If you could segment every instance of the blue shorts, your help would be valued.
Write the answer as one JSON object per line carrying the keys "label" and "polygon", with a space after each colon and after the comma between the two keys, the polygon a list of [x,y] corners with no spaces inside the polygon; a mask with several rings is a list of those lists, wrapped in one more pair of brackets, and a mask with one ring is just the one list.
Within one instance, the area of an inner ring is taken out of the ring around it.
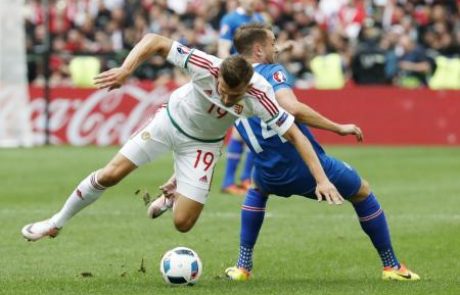
{"label": "blue shorts", "polygon": [[[292,173],[286,172],[284,179],[267,179],[266,174],[260,171],[255,166],[254,173],[254,181],[259,190],[266,194],[273,194],[284,197],[289,197],[293,195],[301,195],[310,198],[316,199],[315,190],[316,186],[316,182],[305,164],[303,162],[294,168],[288,168]],[[344,198],[348,199],[355,195],[359,191],[361,184],[361,178],[355,169],[346,163],[330,156],[326,155],[321,155],[320,160],[324,170],[330,181],[335,185],[337,189]]]}

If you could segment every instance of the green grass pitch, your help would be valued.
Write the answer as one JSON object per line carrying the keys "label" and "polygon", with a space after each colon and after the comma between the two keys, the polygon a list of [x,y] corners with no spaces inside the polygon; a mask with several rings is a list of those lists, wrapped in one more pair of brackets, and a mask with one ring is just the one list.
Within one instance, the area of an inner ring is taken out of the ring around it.
{"label": "green grass pitch", "polygon": [[[380,281],[381,268],[379,259],[367,237],[362,232],[350,205],[335,207],[298,197],[287,199],[272,197],[268,204],[267,217],[256,248],[253,280],[246,283],[231,282],[222,278],[223,269],[234,264],[238,250],[240,198],[220,194],[219,189],[224,163],[222,159],[218,165],[211,195],[199,221],[191,232],[182,235],[174,230],[170,213],[155,221],[147,219],[142,199],[133,193],[138,189],[155,190],[172,172],[172,163],[169,155],[136,171],[119,185],[107,191],[101,199],[75,217],[63,230],[58,238],[29,243],[21,239],[20,230],[24,224],[45,218],[56,212],[79,181],[94,169],[101,166],[112,157],[117,148],[73,147],[51,147],[31,149],[0,149],[0,223],[1,227],[0,250],[0,294],[266,294],[460,294],[460,148],[430,147],[328,147],[329,153],[351,163],[369,181],[385,210],[390,227],[394,246],[400,260],[422,276],[422,281],[414,283]],[[191,247],[198,252],[203,262],[204,270],[199,283],[192,287],[169,287],[163,282],[159,272],[159,261],[164,251],[180,245]],[[143,259],[145,272],[139,271]],[[93,276],[82,276],[88,272]]]}

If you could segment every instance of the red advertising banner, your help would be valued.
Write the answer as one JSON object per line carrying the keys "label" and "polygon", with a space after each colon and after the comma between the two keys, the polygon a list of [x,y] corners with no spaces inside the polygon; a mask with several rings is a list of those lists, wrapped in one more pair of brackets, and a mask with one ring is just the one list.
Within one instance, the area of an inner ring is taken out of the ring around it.
{"label": "red advertising banner", "polygon": [[[128,140],[131,134],[153,115],[155,111],[168,100],[172,86],[144,87],[133,85],[127,85],[120,89],[109,92],[105,90],[69,88],[52,88],[49,109],[50,119],[49,123],[50,135],[50,143],[57,144],[86,145],[90,144],[99,145],[108,145],[121,144]],[[31,118],[35,144],[43,144],[45,140],[45,102],[42,89],[32,87],[30,91],[31,97]]]}
{"label": "red advertising banner", "polygon": [[[397,144],[460,145],[460,91],[433,91],[425,89],[413,90],[379,87],[359,87],[333,91],[321,90],[296,90],[296,94],[301,100],[335,121],[342,123],[356,123],[364,130],[366,144]],[[111,92],[104,90],[65,88],[52,88],[49,108],[51,144],[86,145],[90,144],[101,145],[121,144],[167,100],[172,89],[173,85],[143,87],[136,85],[129,85]],[[45,123],[45,104],[42,88],[30,88],[32,112],[31,117],[35,144],[43,144],[45,137],[44,131]],[[350,137],[343,137],[323,131],[314,131],[321,143],[332,144],[350,144],[356,142]]]}
{"label": "red advertising banner", "polygon": [[[460,145],[460,91],[434,91],[426,89],[416,89],[412,90],[388,87],[356,87],[339,90],[322,90],[296,91],[299,99],[335,121],[341,123],[356,123],[363,129],[366,144],[417,145]],[[350,137],[342,138],[334,134],[321,131],[314,131],[320,142],[326,143],[343,144],[353,143],[354,139]]]}

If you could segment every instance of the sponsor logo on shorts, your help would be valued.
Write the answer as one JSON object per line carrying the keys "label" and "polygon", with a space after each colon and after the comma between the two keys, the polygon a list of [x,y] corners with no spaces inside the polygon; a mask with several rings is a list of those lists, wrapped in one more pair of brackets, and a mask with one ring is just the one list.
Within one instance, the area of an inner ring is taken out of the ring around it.
{"label": "sponsor logo on shorts", "polygon": [[276,124],[277,126],[281,126],[286,120],[288,117],[287,113],[284,112],[281,116],[277,121]]}
{"label": "sponsor logo on shorts", "polygon": [[203,183],[208,183],[208,179],[206,175],[203,176],[198,180]]}

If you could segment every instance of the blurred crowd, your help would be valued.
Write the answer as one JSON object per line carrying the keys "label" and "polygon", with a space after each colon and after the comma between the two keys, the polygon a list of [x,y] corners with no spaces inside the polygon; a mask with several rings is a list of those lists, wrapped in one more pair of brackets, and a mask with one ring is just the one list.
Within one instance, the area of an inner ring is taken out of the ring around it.
{"label": "blurred crowd", "polygon": [[[422,87],[428,84],[428,79],[442,63],[440,57],[451,59],[460,57],[460,31],[459,0],[258,0],[256,4],[256,11],[263,13],[266,20],[272,25],[280,43],[290,40],[296,41],[293,49],[280,54],[279,60],[291,73],[297,87],[306,88],[321,84],[322,79],[327,82],[332,72],[340,87],[347,83],[366,84],[391,84],[407,87]],[[42,55],[50,44],[52,51],[50,63],[52,85],[70,85],[69,61],[77,55],[90,55],[98,57],[103,69],[119,65],[129,51],[143,35],[149,32],[161,34],[212,54],[216,54],[220,20],[227,12],[235,10],[240,4],[235,0],[49,0],[51,38],[47,41],[43,0],[26,0],[25,11],[29,77],[30,83],[43,84],[44,68]],[[135,78],[162,81],[184,78],[175,70],[161,58],[154,57],[136,71]]]}

